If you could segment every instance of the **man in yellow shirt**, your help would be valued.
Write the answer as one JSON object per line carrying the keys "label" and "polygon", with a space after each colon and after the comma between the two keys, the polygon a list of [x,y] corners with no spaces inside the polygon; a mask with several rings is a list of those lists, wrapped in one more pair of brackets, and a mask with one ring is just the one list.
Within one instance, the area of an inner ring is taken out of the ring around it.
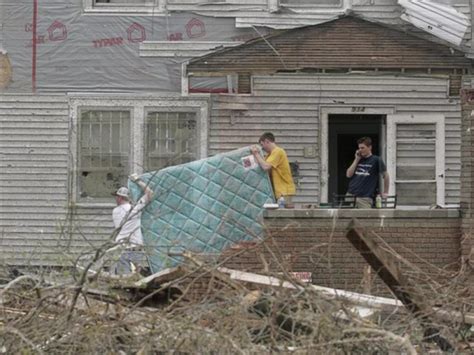
{"label": "man in yellow shirt", "polygon": [[283,195],[287,203],[291,201],[291,196],[295,194],[296,191],[292,176],[288,159],[285,151],[275,144],[275,138],[272,133],[266,132],[259,138],[259,142],[262,148],[267,154],[264,159],[260,154],[258,146],[252,146],[251,149],[252,153],[261,167],[264,171],[269,171],[276,200]]}

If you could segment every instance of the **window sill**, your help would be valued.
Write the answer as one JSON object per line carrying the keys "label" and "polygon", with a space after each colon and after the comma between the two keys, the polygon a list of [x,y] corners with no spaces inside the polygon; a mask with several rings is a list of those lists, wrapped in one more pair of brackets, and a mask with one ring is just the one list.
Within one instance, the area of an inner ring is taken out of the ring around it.
{"label": "window sill", "polygon": [[74,208],[78,208],[97,209],[108,209],[113,208],[117,206],[116,203],[110,202],[95,202],[90,201],[86,202],[78,202],[73,205]]}
{"label": "window sill", "polygon": [[418,209],[414,210],[402,209],[277,209],[275,210],[266,210],[264,213],[264,218],[320,218],[367,218],[461,218],[461,211],[458,209]]}
{"label": "window sill", "polygon": [[153,17],[160,16],[165,16],[166,14],[164,11],[152,6],[136,7],[129,7],[125,6],[121,7],[108,7],[106,6],[102,7],[84,8],[84,14],[89,15],[115,15],[119,14],[124,15],[134,15],[155,16]]}

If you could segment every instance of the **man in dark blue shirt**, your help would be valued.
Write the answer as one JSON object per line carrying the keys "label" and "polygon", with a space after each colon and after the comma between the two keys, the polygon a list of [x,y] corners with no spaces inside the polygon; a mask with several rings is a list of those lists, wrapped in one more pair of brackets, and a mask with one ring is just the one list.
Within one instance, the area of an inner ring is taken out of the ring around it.
{"label": "man in dark blue shirt", "polygon": [[383,175],[384,187],[383,191],[378,191],[384,199],[387,196],[389,188],[389,176],[386,170],[386,166],[381,158],[372,154],[372,142],[370,137],[362,137],[357,141],[358,145],[358,149],[355,154],[355,158],[352,164],[347,170],[346,175],[350,180],[347,195],[356,197],[356,208],[371,208],[379,183],[379,176]]}

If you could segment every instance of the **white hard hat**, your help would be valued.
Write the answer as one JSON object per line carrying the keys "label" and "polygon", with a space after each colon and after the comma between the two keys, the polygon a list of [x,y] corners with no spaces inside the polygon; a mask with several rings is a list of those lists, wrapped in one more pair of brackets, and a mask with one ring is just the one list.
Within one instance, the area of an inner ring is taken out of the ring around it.
{"label": "white hard hat", "polygon": [[128,199],[129,195],[129,191],[127,187],[120,187],[114,194],[114,195],[118,196],[127,197]]}

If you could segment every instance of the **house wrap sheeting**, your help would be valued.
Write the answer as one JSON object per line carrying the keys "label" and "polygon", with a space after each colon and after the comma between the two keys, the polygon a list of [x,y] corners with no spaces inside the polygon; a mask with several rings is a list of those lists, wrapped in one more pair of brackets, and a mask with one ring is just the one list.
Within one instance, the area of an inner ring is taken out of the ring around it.
{"label": "house wrap sheeting", "polygon": [[33,59],[32,55],[33,45],[32,37],[33,29],[33,2],[24,0],[3,0],[2,9],[4,18],[2,27],[3,49],[8,53],[13,73],[13,77],[6,89],[9,92],[31,92],[34,74],[37,92],[77,92],[82,91],[93,92],[180,92],[181,65],[187,58],[171,56],[158,58],[140,57],[140,44],[149,41],[200,41],[207,40],[219,42],[240,41],[242,36],[253,37],[258,35],[253,29],[235,29],[233,18],[208,18],[192,13],[174,12],[166,15],[107,13],[84,13],[83,0],[72,0],[58,1],[50,0],[38,1],[36,49],[36,73],[32,73]]}
{"label": "house wrap sheeting", "polygon": [[[212,157],[144,174],[141,178],[154,190],[154,196],[151,202],[142,212],[141,223],[145,245],[148,251],[151,270],[157,272],[168,267],[176,266],[182,258],[176,255],[186,250],[209,255],[219,255],[221,251],[243,240],[258,239],[263,236],[263,204],[274,202],[273,192],[268,175],[256,162],[251,154],[250,149],[247,147]],[[134,200],[138,199],[143,191],[134,183],[128,182]]]}
{"label": "house wrap sheeting", "polygon": [[[8,55],[13,75],[4,91],[13,92],[31,92],[34,80],[36,92],[149,92],[180,92],[181,64],[192,57],[196,51],[183,53],[179,46],[171,48],[166,56],[161,53],[156,57],[143,54],[157,42],[159,50],[164,42],[216,42],[209,45],[209,49],[230,42],[241,42],[267,34],[274,28],[293,28],[326,22],[344,14],[349,8],[354,14],[373,21],[402,26],[401,9],[396,0],[359,0],[326,2],[325,6],[310,6],[309,2],[283,1],[278,2],[270,0],[243,1],[160,0],[158,6],[148,7],[144,11],[125,12],[103,7],[93,8],[91,0],[38,0],[36,34],[36,59],[33,58],[33,0],[3,0],[0,5],[1,27],[0,44]],[[455,0],[456,8],[462,12],[469,12],[469,3],[465,0]]]}

